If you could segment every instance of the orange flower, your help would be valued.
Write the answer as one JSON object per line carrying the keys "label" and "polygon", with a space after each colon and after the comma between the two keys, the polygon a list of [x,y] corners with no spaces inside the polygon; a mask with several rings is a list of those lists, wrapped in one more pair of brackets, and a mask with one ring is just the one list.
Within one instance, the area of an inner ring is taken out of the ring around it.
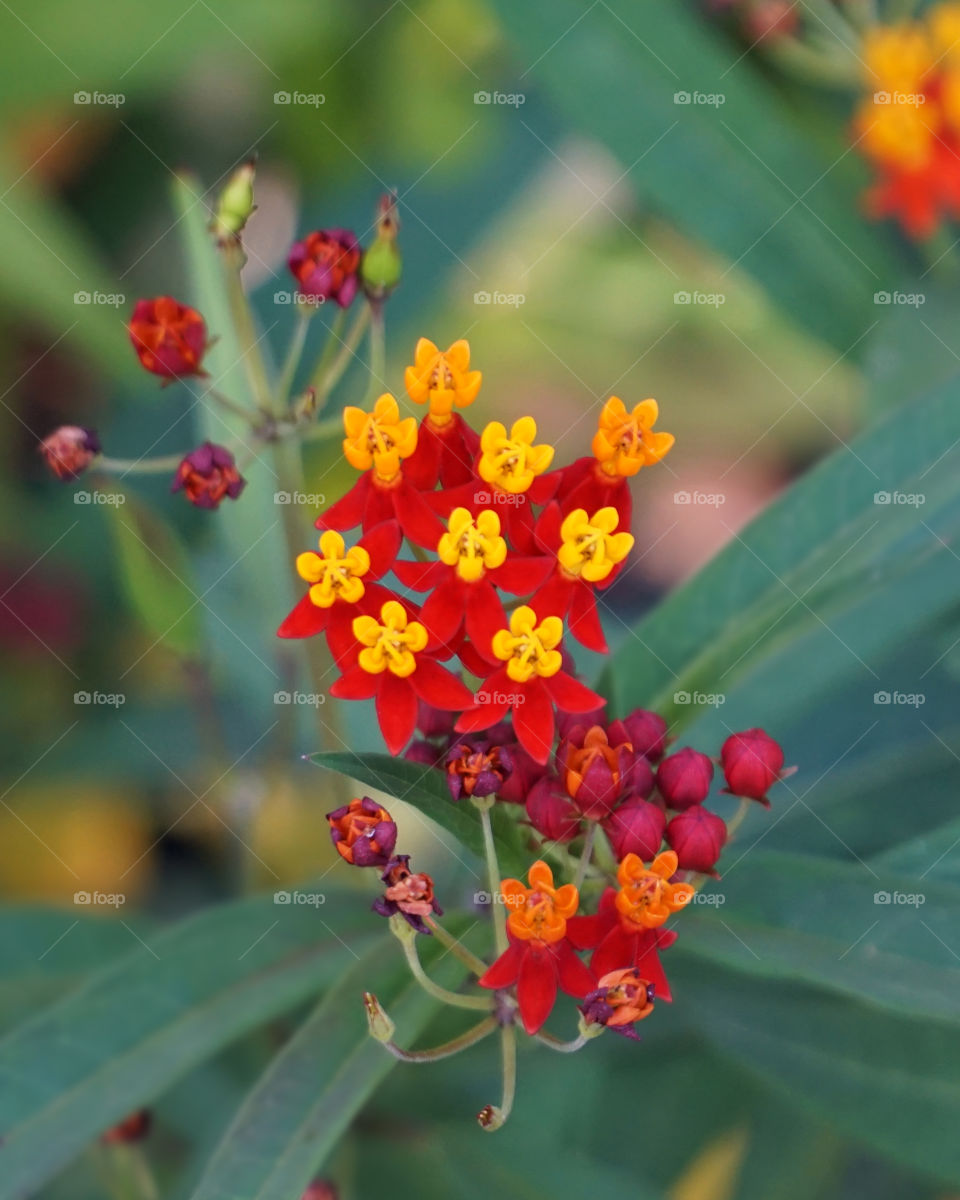
{"label": "orange flower", "polygon": [[436,429],[448,425],[452,419],[454,407],[463,408],[473,403],[481,386],[482,372],[469,370],[470,356],[469,343],[463,339],[454,342],[445,352],[441,352],[433,342],[426,338],[420,338],[416,346],[413,365],[406,368],[404,378],[405,387],[411,400],[418,404],[429,402],[429,421]]}
{"label": "orange flower", "polygon": [[663,459],[674,444],[675,438],[671,434],[652,431],[660,411],[654,399],[642,400],[629,412],[622,400],[612,395],[604,405],[599,418],[597,431],[592,442],[593,453],[604,472],[610,476],[632,477],[645,465],[651,465]]}
{"label": "orange flower", "polygon": [[399,474],[402,460],[413,454],[417,443],[417,423],[414,417],[401,419],[398,404],[394,396],[385,392],[377,399],[371,413],[352,406],[345,407],[343,414],[345,434],[343,449],[348,462],[358,470],[365,471],[372,468],[377,479],[384,483],[392,482]]}
{"label": "orange flower", "polygon": [[640,928],[653,929],[663,924],[669,916],[689,903],[694,894],[694,887],[685,883],[671,883],[670,879],[678,870],[678,857],[673,851],[666,851],[656,856],[648,869],[636,854],[627,854],[620,864],[617,877],[621,887],[616,899],[616,908],[625,921]]}
{"label": "orange flower", "polygon": [[544,861],[538,859],[528,871],[529,888],[516,879],[505,879],[502,883],[503,902],[510,911],[507,921],[508,931],[519,940],[550,944],[558,942],[565,937],[567,919],[575,914],[579,903],[578,889],[571,883],[554,889],[552,871]]}

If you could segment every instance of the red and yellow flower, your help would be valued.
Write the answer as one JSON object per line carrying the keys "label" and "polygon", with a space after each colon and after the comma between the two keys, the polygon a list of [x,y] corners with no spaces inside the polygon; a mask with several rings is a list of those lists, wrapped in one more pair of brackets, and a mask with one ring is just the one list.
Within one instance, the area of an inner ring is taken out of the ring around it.
{"label": "red and yellow flower", "polygon": [[517,998],[521,1019],[527,1034],[535,1034],[550,1016],[559,989],[576,998],[583,998],[594,988],[594,979],[575,953],[566,936],[567,922],[575,914],[579,904],[578,890],[572,883],[555,888],[551,868],[544,861],[536,861],[528,872],[529,887],[515,879],[505,879],[501,885],[501,900],[508,909],[507,928],[510,945],[478,981],[481,987],[500,989],[517,985]]}
{"label": "red and yellow flower", "polygon": [[378,719],[388,750],[396,756],[405,747],[415,731],[418,712],[418,698],[440,709],[459,711],[470,705],[472,697],[465,685],[437,662],[435,654],[426,650],[429,636],[424,625],[412,617],[412,610],[395,598],[383,603],[377,616],[365,614],[352,618],[352,645],[345,650],[339,664],[344,672],[331,688],[331,695],[346,699],[375,699]]}
{"label": "red and yellow flower", "polygon": [[416,404],[429,404],[429,410],[421,424],[417,449],[407,465],[407,476],[417,487],[434,488],[438,481],[446,488],[460,485],[472,480],[474,462],[480,446],[480,438],[455,409],[469,407],[477,397],[482,381],[482,372],[470,369],[470,346],[464,338],[455,342],[444,352],[428,339],[421,338],[416,345],[413,365],[405,369],[404,382],[409,397]]}
{"label": "red and yellow flower", "polygon": [[532,607],[522,604],[510,615],[509,626],[498,630],[491,641],[489,659],[502,664],[488,676],[476,694],[475,705],[463,714],[456,727],[459,732],[468,733],[488,728],[512,711],[514,729],[519,742],[537,762],[546,763],[552,747],[556,728],[554,704],[564,712],[587,712],[602,705],[602,698],[563,669],[563,658],[559,648],[563,634],[563,620],[551,614],[540,620]]}

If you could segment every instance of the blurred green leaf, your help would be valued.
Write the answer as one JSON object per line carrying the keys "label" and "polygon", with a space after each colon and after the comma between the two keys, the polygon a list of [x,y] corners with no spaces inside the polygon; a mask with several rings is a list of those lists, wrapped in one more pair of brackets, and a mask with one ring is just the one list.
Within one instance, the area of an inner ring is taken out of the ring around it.
{"label": "blurred green leaf", "polygon": [[100,1133],[157,1095],[191,1067],[248,1030],[291,1008],[335,980],[356,952],[362,952],[379,932],[353,896],[338,899],[329,893],[321,916],[314,906],[275,904],[272,894],[217,907],[171,927],[98,974],[84,986],[0,1040],[0,1077],[17,1084],[0,1089],[0,1198],[17,1200],[52,1176]]}
{"label": "blurred green leaf", "polygon": [[[641,705],[659,710],[671,723],[696,716],[695,707],[674,698],[682,692],[727,690],[756,663],[811,628],[834,629],[840,615],[901,583],[909,591],[912,571],[942,549],[945,538],[931,528],[944,508],[953,524],[957,523],[955,456],[960,445],[960,406],[951,386],[905,412],[896,412],[808,473],[731,541],[715,559],[641,621],[617,652],[607,674],[618,709]],[[922,605],[908,606],[888,606],[884,619],[906,634],[912,614],[927,616]],[[876,502],[876,494],[923,494],[924,505]],[[872,637],[884,633],[879,613],[869,627]]]}
{"label": "blurred green leaf", "polygon": [[[194,1196],[194,1200],[287,1200],[302,1194],[360,1108],[397,1063],[390,1053],[369,1036],[361,997],[364,991],[373,991],[398,1027],[397,1042],[407,1047],[427,1028],[440,1005],[412,979],[393,938],[379,940],[328,994],[275,1059],[242,1106],[214,1154]],[[420,941],[425,967],[444,986],[457,986],[466,970],[448,955],[439,974],[430,966],[443,952],[433,938]]]}
{"label": "blurred green leaf", "polygon": [[152,509],[140,504],[132,495],[112,486],[113,495],[125,497],[125,503],[104,505],[116,549],[122,586],[134,613],[149,635],[184,657],[197,658],[202,648],[203,626],[199,590],[191,583],[192,569],[188,553],[175,530]]}
{"label": "blurred green leaf", "polygon": [[[822,128],[819,144],[802,128],[770,75],[761,70],[756,57],[731,41],[721,25],[692,4],[658,0],[642,9],[626,0],[611,0],[584,10],[577,0],[537,0],[520,6],[511,0],[495,0],[495,6],[513,42],[524,88],[542,85],[573,126],[600,139],[617,155],[638,190],[683,229],[753,274],[792,318],[846,353],[876,318],[872,293],[893,286],[905,270],[892,237],[882,226],[868,226],[858,214],[860,179],[843,118]],[[676,102],[682,93],[722,96],[717,103]],[[539,149],[540,135],[531,132],[531,149]]]}
{"label": "blurred green leaf", "polygon": [[[479,814],[468,799],[453,802],[442,771],[383,754],[356,754],[349,752],[324,752],[305,756],[314,764],[341,773],[413,806],[452,835],[463,845],[482,859],[484,853],[482,828]],[[500,806],[495,806],[491,814],[500,867],[505,871],[524,876],[531,861],[518,828]]]}

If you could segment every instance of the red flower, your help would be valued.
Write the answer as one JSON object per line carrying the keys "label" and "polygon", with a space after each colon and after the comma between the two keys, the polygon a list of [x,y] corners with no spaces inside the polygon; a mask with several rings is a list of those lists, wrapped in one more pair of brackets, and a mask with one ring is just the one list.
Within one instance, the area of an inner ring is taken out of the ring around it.
{"label": "red flower", "polygon": [[712,874],[727,838],[727,828],[723,819],[698,804],[687,809],[671,819],[666,829],[666,840],[677,856],[678,865],[681,869]]}
{"label": "red flower", "polygon": [[331,688],[331,695],[346,699],[376,699],[376,711],[384,739],[391,754],[398,755],[413,735],[417,722],[419,698],[438,708],[455,711],[467,707],[473,699],[464,684],[436,662],[434,656],[426,651],[428,633],[423,624],[409,618],[407,607],[392,598],[383,604],[379,616],[363,615],[355,617],[352,623],[353,647],[344,655],[340,665],[344,672]]}
{"label": "red flower", "polygon": [[612,722],[607,729],[599,725],[589,727],[573,726],[558,747],[556,759],[563,783],[581,813],[590,820],[600,820],[612,811],[619,797],[629,791],[649,795],[653,786],[653,776],[647,761],[634,753],[625,728],[621,722]]}
{"label": "red flower", "polygon": [[614,581],[634,543],[634,537],[628,532],[615,532],[621,519],[615,507],[601,508],[590,517],[585,509],[577,508],[563,518],[558,502],[551,502],[540,516],[536,528],[537,541],[553,557],[554,569],[550,578],[534,595],[530,603],[540,611],[552,612],[566,619],[569,632],[588,648],[600,653],[609,652],[597,612],[596,591],[605,589]]}
{"label": "red flower", "polygon": [[288,257],[288,267],[296,278],[300,294],[306,298],[321,301],[332,299],[342,308],[348,308],[355,296],[358,285],[357,275],[362,251],[356,236],[349,230],[336,228],[311,232],[301,241],[294,243]]}
{"label": "red flower", "polygon": [[397,827],[388,811],[368,797],[354,799],[349,803],[327,814],[332,842],[340,855],[348,864],[361,867],[385,866],[392,857],[397,835]]}
{"label": "red flower", "polygon": [[603,892],[596,915],[574,917],[568,923],[568,936],[572,946],[582,950],[594,949],[589,968],[599,980],[611,972],[632,967],[644,979],[653,984],[657,998],[668,1002],[672,1000],[670,987],[659,959],[659,952],[676,942],[677,933],[660,928],[642,929],[622,918],[616,906],[616,889],[608,888]]}
{"label": "red flower", "polygon": [[468,733],[488,728],[512,710],[514,728],[518,739],[534,760],[540,763],[547,763],[555,734],[554,704],[566,712],[588,711],[600,704],[601,698],[562,669],[562,656],[558,648],[563,632],[562,620],[550,615],[540,622],[532,608],[523,604],[510,615],[509,628],[500,629],[492,640],[492,653],[504,664],[487,677],[473,699],[474,707],[463,713],[456,727],[459,732]]}
{"label": "red flower", "polygon": [[69,481],[77,478],[101,451],[101,445],[95,431],[80,426],[61,426],[48,435],[40,444],[38,448],[50,470],[62,481]]}
{"label": "red flower", "polygon": [[452,643],[463,626],[480,652],[489,660],[493,636],[506,625],[506,616],[496,588],[515,594],[527,594],[544,572],[544,559],[508,558],[507,544],[502,535],[499,515],[488,508],[473,516],[467,508],[455,508],[450,515],[447,529],[440,537],[435,548],[440,561],[431,563],[397,562],[395,568],[397,576],[406,586],[418,591],[430,590],[431,594],[422,606],[421,619],[428,629],[435,644]]}
{"label": "red flower", "polygon": [[417,342],[414,364],[405,369],[404,383],[411,400],[418,404],[429,403],[429,411],[420,426],[417,448],[407,466],[408,479],[421,490],[433,489],[439,481],[446,488],[455,487],[473,480],[473,463],[480,449],[480,437],[455,409],[469,406],[476,399],[482,380],[481,372],[470,368],[470,345],[464,338],[454,343],[443,353],[428,339],[422,338]]}
{"label": "red flower", "polygon": [[311,587],[279,626],[278,636],[286,638],[308,637],[326,631],[331,652],[338,661],[353,645],[352,620],[357,615],[378,613],[383,603],[391,598],[391,592],[375,583],[391,568],[400,544],[400,532],[394,522],[386,522],[372,528],[355,546],[347,550],[341,534],[331,530],[324,531],[319,540],[320,553],[309,552],[299,555],[296,562],[297,572]]}
{"label": "red flower", "polygon": [[154,299],[137,301],[127,329],[142,366],[147,370],[166,379],[202,374],[201,361],[207,346],[207,334],[205,322],[197,311],[165,295]]}
{"label": "red flower", "polygon": [[685,748],[663,759],[657,769],[657,789],[670,809],[683,810],[703,803],[709,793],[714,771],[713,763],[708,756],[691,748]]}
{"label": "red flower", "polygon": [[760,728],[755,728],[728,736],[721,749],[721,762],[727,786],[725,790],[734,795],[757,800],[767,807],[771,805],[765,794],[773,783],[784,777],[783,767],[784,753],[780,745]]}
{"label": "red flower", "polygon": [[241,494],[246,482],[238,472],[233,455],[224,447],[207,442],[184,457],[177,470],[171,488],[173,492],[183,489],[190,502],[200,508],[215,509],[226,496],[234,500]]}
{"label": "red flower", "polygon": [[517,997],[520,1014],[526,1032],[532,1036],[541,1028],[553,1009],[558,988],[576,998],[584,998],[595,985],[591,974],[577,957],[565,936],[568,919],[575,913],[579,903],[578,891],[571,883],[554,889],[552,871],[546,863],[538,860],[528,871],[529,888],[516,879],[505,879],[501,885],[502,900],[511,912],[506,922],[511,945],[477,981],[481,987],[500,989],[517,985]]}

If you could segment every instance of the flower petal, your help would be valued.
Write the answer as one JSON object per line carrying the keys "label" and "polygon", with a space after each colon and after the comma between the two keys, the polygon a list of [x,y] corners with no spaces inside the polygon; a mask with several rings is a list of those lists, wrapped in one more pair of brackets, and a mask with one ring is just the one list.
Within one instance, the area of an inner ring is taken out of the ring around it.
{"label": "flower petal", "polygon": [[605,699],[561,669],[555,676],[544,679],[545,688],[561,710],[568,713],[589,712],[604,705]]}
{"label": "flower petal", "polygon": [[[555,722],[553,706],[542,680],[536,680],[525,686],[522,693],[522,699],[518,696],[518,702],[513,707],[513,724],[518,740],[536,762],[546,764],[550,755],[555,733]],[[511,684],[515,690],[522,685]]]}
{"label": "flower petal", "polygon": [[499,989],[512,986],[518,979],[522,962],[526,952],[526,948],[523,944],[514,942],[500,956],[477,981],[479,986],[492,989]]}
{"label": "flower petal", "polygon": [[409,681],[418,697],[435,708],[451,711],[457,711],[470,708],[473,702],[473,696],[467,687],[449,671],[430,659],[422,656],[418,658],[417,667]]}
{"label": "flower petal", "polygon": [[277,631],[277,636],[284,638],[299,638],[312,636],[325,630],[330,610],[318,607],[311,602],[308,594],[300,600],[283,621]]}
{"label": "flower petal", "polygon": [[524,956],[520,965],[517,993],[519,1008],[525,1030],[530,1035],[536,1033],[548,1018],[555,1002],[557,990],[557,967],[553,957],[548,951],[539,951],[530,947]]}
{"label": "flower petal", "polygon": [[415,730],[418,710],[416,694],[409,679],[401,679],[388,670],[380,678],[380,684],[376,694],[376,711],[386,745],[391,755],[398,755],[411,739]]}
{"label": "flower petal", "polygon": [[578,998],[582,998],[595,988],[594,976],[584,963],[578,958],[569,942],[563,940],[556,944],[554,951],[558,968],[559,986],[566,994]]}
{"label": "flower petal", "polygon": [[372,581],[378,579],[388,571],[393,564],[401,544],[401,533],[395,520],[387,520],[369,529],[357,544],[366,550],[370,559],[370,569],[365,578]]}
{"label": "flower petal", "polygon": [[370,487],[369,474],[363,474],[345,495],[324,511],[314,522],[317,529],[349,530],[359,526],[362,520]]}

